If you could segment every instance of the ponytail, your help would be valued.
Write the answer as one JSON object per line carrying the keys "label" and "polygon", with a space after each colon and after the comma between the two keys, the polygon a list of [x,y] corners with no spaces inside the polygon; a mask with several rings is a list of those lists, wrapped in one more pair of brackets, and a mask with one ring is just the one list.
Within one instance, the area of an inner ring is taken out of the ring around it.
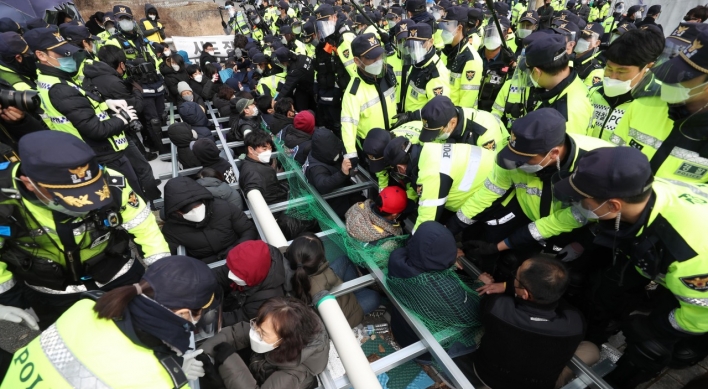
{"label": "ponytail", "polygon": [[309,291],[311,286],[309,278],[309,275],[302,264],[298,264],[291,282],[293,286],[293,290],[294,296],[307,304],[311,304],[311,297]]}
{"label": "ponytail", "polygon": [[137,284],[122,286],[108,292],[98,299],[93,309],[97,312],[99,318],[109,319],[120,318],[123,316],[124,312],[131,301],[140,294],[144,294],[152,299],[155,293],[149,283],[142,279]]}
{"label": "ponytail", "polygon": [[294,296],[307,304],[312,304],[312,299],[310,293],[311,286],[309,276],[316,273],[322,263],[326,261],[323,244],[317,236],[311,233],[305,233],[295,239],[286,251],[285,256],[294,272],[291,282]]}

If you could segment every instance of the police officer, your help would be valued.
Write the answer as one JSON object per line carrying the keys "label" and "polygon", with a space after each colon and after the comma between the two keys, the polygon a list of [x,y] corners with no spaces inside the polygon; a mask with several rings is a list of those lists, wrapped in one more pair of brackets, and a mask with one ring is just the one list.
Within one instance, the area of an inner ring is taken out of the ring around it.
{"label": "police officer", "polygon": [[512,27],[517,28],[521,16],[526,12],[527,8],[527,0],[521,0],[516,2],[512,8],[511,13],[511,20],[510,20]]}
{"label": "police officer", "polygon": [[472,49],[478,52],[481,45],[483,41],[483,33],[482,22],[484,17],[481,11],[475,8],[469,8],[467,16],[468,16],[468,20],[466,25],[465,34]]}
{"label": "police officer", "polygon": [[599,47],[604,35],[604,30],[601,24],[597,23],[589,23],[581,32],[574,48],[575,56],[574,62],[574,67],[577,72],[579,77],[588,88],[602,80],[603,74],[603,64],[598,57],[600,54]]}
{"label": "police officer", "polygon": [[264,95],[275,96],[285,81],[286,71],[280,67],[272,65],[265,55],[262,53],[258,52],[250,59],[256,71],[261,75],[256,88],[259,94]]}
{"label": "police officer", "polygon": [[669,59],[675,57],[687,47],[691,45],[701,32],[708,29],[708,24],[689,22],[681,22],[677,28],[665,39],[665,45],[664,54],[662,55],[662,59]]}
{"label": "police officer", "polygon": [[[590,89],[589,96],[594,109],[592,126],[588,135],[610,141],[613,137],[614,132],[624,115],[628,110],[635,96],[649,96],[656,93],[657,84],[643,82],[645,77],[651,78],[649,71],[660,56],[663,45],[661,34],[656,34],[644,29],[630,31],[614,41],[603,54],[607,60],[600,83]],[[635,86],[639,88],[644,90],[635,90]]]}
{"label": "police officer", "polygon": [[104,14],[103,21],[105,30],[97,35],[101,40],[97,44],[97,49],[99,49],[116,31],[114,14],[111,12],[107,12]]}
{"label": "police officer", "polygon": [[123,5],[116,5],[112,10],[118,22],[117,32],[105,44],[122,48],[128,61],[147,62],[152,64],[154,69],[143,73],[139,82],[143,90],[144,109],[142,114],[147,125],[146,131],[151,141],[151,147],[160,154],[169,153],[169,146],[162,143],[162,115],[165,110],[165,89],[164,80],[157,70],[157,58],[148,40],[141,35],[134,21],[131,9]]}
{"label": "police officer", "polygon": [[447,214],[457,212],[470,196],[481,189],[487,175],[491,172],[494,162],[495,153],[480,147],[467,144],[450,144],[428,143],[413,145],[407,138],[399,137],[392,140],[385,148],[384,157],[387,165],[392,167],[390,176],[400,183],[409,183],[418,194],[418,215],[413,231],[423,222],[433,220],[441,222],[445,220]]}
{"label": "police officer", "polygon": [[[25,36],[38,61],[38,85],[43,109],[51,122],[50,129],[69,133],[88,143],[93,149],[100,163],[116,170],[126,177],[133,188],[144,198],[136,174],[124,153],[129,144],[124,131],[130,121],[137,120],[136,111],[123,100],[107,100],[83,90],[71,80],[78,70],[74,55],[80,50],[61,37],[58,32],[50,28],[29,30]],[[109,108],[117,114],[111,118],[106,112]]]}
{"label": "police officer", "polygon": [[189,387],[188,382],[198,379],[205,374],[202,361],[195,359],[202,351],[195,351],[194,337],[195,325],[213,303],[217,283],[208,266],[199,260],[184,256],[172,256],[157,262],[147,270],[142,278],[138,276],[132,285],[126,285],[104,294],[87,293],[61,316],[58,321],[27,345],[16,352],[10,369],[0,388],[7,389],[27,386],[28,382],[37,389],[50,386],[54,388],[74,388],[90,386],[111,387],[147,387],[158,389]]}
{"label": "police officer", "polygon": [[229,20],[224,27],[229,29],[229,36],[233,32],[236,34],[241,34],[245,36],[250,37],[251,30],[247,20],[245,12],[242,10],[237,10],[235,6],[233,1],[225,1],[225,7],[230,17]]}
{"label": "police officer", "polygon": [[28,44],[23,37],[15,32],[7,32],[0,33],[0,78],[6,81],[16,90],[29,90],[37,88],[36,81],[37,76],[36,71],[36,63],[30,52]]}
{"label": "police officer", "polygon": [[516,43],[517,49],[515,54],[518,58],[524,46],[523,40],[539,28],[538,27],[539,17],[536,11],[532,10],[531,11],[527,11],[522,14],[519,19],[519,23],[518,27],[516,31]]}
{"label": "police officer", "polygon": [[495,23],[488,24],[484,29],[484,34],[483,47],[478,50],[483,63],[483,78],[480,90],[478,108],[487,111],[491,111],[492,106],[500,90],[507,79],[511,74],[513,58],[513,52],[502,46],[502,40],[506,40],[506,33],[510,27],[509,21],[504,17],[499,17],[499,20],[503,36],[500,36]]}
{"label": "police officer", "polygon": [[75,59],[78,64],[77,74],[73,77],[73,81],[79,85],[83,85],[84,75],[83,73],[84,67],[87,63],[92,63],[97,60],[95,48],[97,47],[96,42],[101,39],[96,36],[91,34],[86,26],[77,26],[64,23],[60,28],[60,33],[65,40],[82,50],[76,54]]}
{"label": "police officer", "polygon": [[284,44],[286,48],[295,53],[301,55],[308,56],[308,54],[305,46],[303,43],[296,39],[291,26],[284,26],[280,28],[280,33],[285,40]]}
{"label": "police officer", "polygon": [[280,47],[273,53],[272,60],[274,65],[283,69],[287,72],[284,83],[274,98],[275,102],[284,97],[292,97],[296,111],[299,111],[316,108],[314,98],[314,67],[312,63],[312,59],[304,55],[293,53],[285,47]]}
{"label": "police officer", "polygon": [[449,8],[439,24],[442,40],[445,45],[441,52],[446,56],[446,66],[450,73],[450,97],[455,105],[468,108],[475,108],[477,104],[480,84],[482,80],[483,66],[479,54],[471,47],[464,32],[467,21],[467,9],[458,6],[454,6]]}
{"label": "police officer", "polygon": [[708,143],[705,136],[706,126],[703,120],[708,114],[708,85],[705,80],[708,66],[708,32],[703,32],[682,53],[652,71],[655,78],[661,82],[660,97],[636,98],[630,105],[616,129],[610,141],[620,145],[627,145],[640,149],[649,159],[652,172],[655,176],[690,182],[708,182],[708,156],[706,152]]}
{"label": "police officer", "polygon": [[365,138],[367,133],[371,128],[379,127],[387,130],[391,128],[396,109],[395,99],[396,79],[392,68],[384,62],[385,52],[380,42],[374,34],[364,34],[356,37],[351,44],[353,57],[358,68],[356,77],[352,78],[344,93],[342,104],[341,120],[342,124],[342,138],[346,153],[344,157],[352,160],[352,165],[357,166],[357,150],[361,148],[360,142]]}
{"label": "police officer", "polygon": [[405,8],[408,18],[413,20],[416,24],[423,23],[430,25],[431,30],[435,30],[435,18],[429,13],[427,9],[425,0],[409,0],[405,2]]}
{"label": "police officer", "polygon": [[[586,221],[572,208],[563,208],[562,203],[553,199],[551,185],[553,176],[572,173],[579,159],[589,150],[612,145],[607,142],[581,135],[567,134],[564,117],[557,111],[549,108],[542,108],[516,120],[512,126],[508,145],[498,152],[493,172],[487,177],[481,190],[473,195],[447,223],[448,228],[455,233],[478,221],[480,214],[486,210],[485,217],[492,215],[493,223],[487,223],[487,242],[478,241],[474,244],[479,255],[490,255],[509,249],[541,249],[541,244],[554,236],[571,231],[582,226]],[[513,187],[516,198],[505,205],[490,208]]]}
{"label": "police officer", "polygon": [[411,57],[412,65],[406,77],[408,84],[402,86],[401,98],[405,100],[402,108],[406,111],[414,111],[420,109],[433,97],[437,95],[450,95],[450,72],[436,53],[433,43],[433,29],[425,23],[417,23],[408,27],[409,35],[406,39],[406,45]]}
{"label": "police officer", "polygon": [[[385,149],[392,139],[399,137],[405,138],[413,145],[420,144],[419,138],[422,127],[422,121],[413,121],[404,124],[390,131],[387,131],[381,128],[373,128],[367,134],[362,145],[363,152],[366,156],[368,165],[369,172],[377,177],[378,186],[380,191],[390,185],[397,185],[402,186],[404,182],[399,182],[395,180],[391,181],[389,173],[391,167],[387,165],[384,155]],[[405,188],[409,199],[417,202],[418,196],[416,189],[411,186],[410,182],[406,182]]]}
{"label": "police officer", "polygon": [[308,20],[308,21],[302,25],[303,32],[301,36],[302,41],[305,45],[307,56],[314,58],[315,56],[316,48],[319,43],[319,39],[316,39],[316,35],[315,26],[313,21]]}
{"label": "police officer", "polygon": [[703,233],[708,215],[708,193],[704,187],[653,177],[649,160],[638,150],[619,148],[600,148],[589,152],[580,160],[574,174],[554,185],[554,195],[573,204],[573,208],[591,220],[598,220],[594,243],[611,249],[613,266],[601,271],[602,276],[595,286],[591,302],[606,310],[617,311],[625,301],[623,292],[638,288],[642,291],[651,279],[659,286],[654,293],[650,315],[631,314],[623,330],[627,340],[627,346],[614,371],[603,378],[616,389],[633,388],[657,375],[670,363],[685,365],[702,360],[708,353],[705,347],[708,328],[708,310],[705,303],[706,271],[708,264],[708,244]]}
{"label": "police officer", "polygon": [[408,84],[407,78],[409,70],[411,66],[411,61],[406,44],[406,39],[408,36],[408,27],[416,24],[410,19],[403,19],[396,24],[391,32],[393,39],[393,45],[395,45],[395,50],[394,54],[387,57],[387,64],[391,65],[397,80],[396,97],[396,101],[397,111],[401,111],[405,96],[401,96],[402,85]]}
{"label": "police officer", "polygon": [[20,296],[24,295],[39,317],[42,328],[47,328],[70,306],[78,300],[81,292],[96,289],[109,290],[118,286],[135,283],[145,268],[131,251],[130,242],[137,244],[143,254],[141,261],[149,266],[158,259],[169,255],[169,249],[149,208],[120,174],[111,169],[100,166],[92,149],[77,137],[58,131],[41,131],[25,135],[19,142],[20,163],[4,164],[1,172],[4,197],[1,204],[5,211],[1,222],[4,230],[0,269],[0,304],[20,306]]}
{"label": "police officer", "polygon": [[296,15],[294,10],[290,8],[289,4],[286,1],[282,0],[278,2],[277,9],[279,14],[277,18],[274,23],[275,29],[274,33],[278,33],[280,28],[284,26],[291,25],[293,19]]}

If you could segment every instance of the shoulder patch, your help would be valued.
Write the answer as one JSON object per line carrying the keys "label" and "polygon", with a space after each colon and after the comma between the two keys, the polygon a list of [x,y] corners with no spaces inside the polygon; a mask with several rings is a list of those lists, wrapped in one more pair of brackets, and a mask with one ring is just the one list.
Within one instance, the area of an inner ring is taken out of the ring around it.
{"label": "shoulder patch", "polygon": [[348,59],[350,55],[350,51],[349,49],[342,51],[343,56]]}
{"label": "shoulder patch", "polygon": [[433,89],[433,93],[436,95],[442,95],[443,91],[443,87],[441,86],[442,87],[438,87]]}
{"label": "shoulder patch", "polygon": [[602,81],[600,77],[598,76],[593,76],[593,80],[592,81],[593,85],[594,85]]}
{"label": "shoulder patch", "polygon": [[690,289],[702,292],[708,291],[708,274],[700,274],[702,275],[697,275],[685,277],[681,277],[679,278],[684,285]]}
{"label": "shoulder patch", "polygon": [[473,70],[471,71],[466,71],[466,77],[468,81],[471,81],[474,77],[476,73],[477,72]]}
{"label": "shoulder patch", "polygon": [[125,178],[121,176],[111,176],[108,180],[108,185],[111,186],[121,188],[125,188]]}
{"label": "shoulder patch", "polygon": [[488,150],[494,151],[495,149],[496,151],[496,144],[495,140],[491,140],[480,146]]}
{"label": "shoulder patch", "polygon": [[132,190],[129,194],[129,198],[128,199],[127,204],[133,207],[134,208],[138,208],[140,204],[140,202],[139,198],[135,192],[133,191]]}

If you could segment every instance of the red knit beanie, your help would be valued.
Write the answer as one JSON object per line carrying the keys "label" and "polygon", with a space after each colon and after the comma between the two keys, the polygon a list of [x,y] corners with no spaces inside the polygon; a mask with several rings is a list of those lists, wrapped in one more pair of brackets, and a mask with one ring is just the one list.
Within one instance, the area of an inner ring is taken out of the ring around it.
{"label": "red knit beanie", "polygon": [[299,112],[295,115],[293,124],[295,128],[306,133],[311,134],[314,132],[315,123],[315,119],[313,115],[309,110]]}

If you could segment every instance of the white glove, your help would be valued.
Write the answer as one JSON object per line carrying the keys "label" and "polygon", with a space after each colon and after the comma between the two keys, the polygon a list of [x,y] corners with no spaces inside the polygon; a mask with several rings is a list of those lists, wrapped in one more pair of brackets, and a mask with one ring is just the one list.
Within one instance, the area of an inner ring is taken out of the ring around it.
{"label": "white glove", "polygon": [[578,242],[574,242],[565,246],[556,256],[556,258],[560,258],[562,262],[569,262],[573,261],[581,256],[584,252],[584,248]]}
{"label": "white glove", "polygon": [[115,100],[109,99],[105,101],[108,106],[112,111],[116,113],[120,112],[121,109],[125,109],[128,108],[128,103],[124,100]]}
{"label": "white glove", "polygon": [[126,126],[130,121],[137,120],[138,120],[137,112],[135,110],[132,106],[125,106],[127,107],[121,109],[117,115],[124,123]]}
{"label": "white glove", "polygon": [[197,351],[191,350],[187,351],[183,356],[183,362],[182,369],[188,380],[192,381],[204,376],[205,372],[202,364],[204,363],[194,358],[199,355],[203,353],[202,349],[195,350]]}
{"label": "white glove", "polygon": [[8,321],[14,323],[21,323],[33,330],[39,330],[39,327],[35,318],[32,314],[22,309],[16,307],[0,305],[0,320]]}

